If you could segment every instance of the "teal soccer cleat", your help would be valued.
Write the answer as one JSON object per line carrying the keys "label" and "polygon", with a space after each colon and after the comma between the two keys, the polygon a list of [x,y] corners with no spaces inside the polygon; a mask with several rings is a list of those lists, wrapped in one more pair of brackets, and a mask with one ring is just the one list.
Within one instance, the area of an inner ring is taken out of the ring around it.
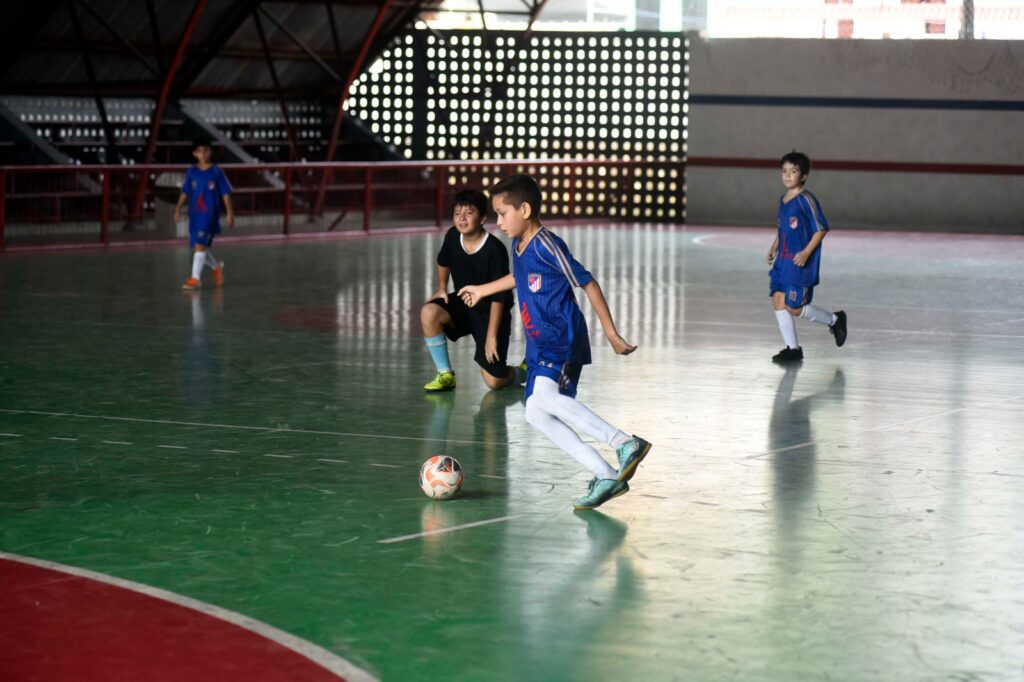
{"label": "teal soccer cleat", "polygon": [[628,483],[611,479],[605,479],[594,477],[589,483],[587,495],[577,500],[574,505],[575,510],[586,510],[593,509],[613,498],[625,494],[629,489]]}
{"label": "teal soccer cleat", "polygon": [[651,443],[635,435],[634,434],[630,441],[616,450],[619,466],[618,480],[624,482],[630,480],[635,473],[636,468],[642,460],[646,457],[652,446]]}

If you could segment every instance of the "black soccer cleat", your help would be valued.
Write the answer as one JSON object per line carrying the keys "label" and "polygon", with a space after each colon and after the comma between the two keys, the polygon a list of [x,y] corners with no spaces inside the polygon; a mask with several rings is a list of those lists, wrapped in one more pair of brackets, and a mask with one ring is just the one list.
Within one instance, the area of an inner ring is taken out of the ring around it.
{"label": "black soccer cleat", "polygon": [[834,337],[837,346],[840,347],[844,345],[847,337],[847,316],[845,312],[841,310],[835,313],[837,319],[835,323],[829,326],[829,330]]}
{"label": "black soccer cleat", "polygon": [[792,348],[786,347],[772,357],[772,361],[779,364],[802,362],[803,358],[802,347]]}

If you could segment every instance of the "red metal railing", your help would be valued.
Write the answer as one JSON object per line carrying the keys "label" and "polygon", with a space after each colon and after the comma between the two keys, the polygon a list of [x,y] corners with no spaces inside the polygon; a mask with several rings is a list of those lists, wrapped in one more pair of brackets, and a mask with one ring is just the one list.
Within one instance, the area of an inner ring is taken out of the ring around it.
{"label": "red metal railing", "polygon": [[[525,172],[535,176],[545,192],[545,216],[552,219],[605,218],[681,222],[684,208],[683,161],[585,160],[531,160],[222,165],[233,187],[236,227],[225,235],[287,235],[372,230],[445,224],[449,212],[445,202],[453,192],[466,187],[486,188],[510,173]],[[180,238],[183,228],[171,219],[186,167],[177,165],[98,166],[0,166],[0,249],[54,245],[91,245]]]}

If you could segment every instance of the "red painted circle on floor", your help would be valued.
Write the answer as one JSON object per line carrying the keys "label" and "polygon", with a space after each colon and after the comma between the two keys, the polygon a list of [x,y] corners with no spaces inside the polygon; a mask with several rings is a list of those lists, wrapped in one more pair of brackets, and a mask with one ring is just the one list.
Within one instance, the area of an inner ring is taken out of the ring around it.
{"label": "red painted circle on floor", "polygon": [[144,680],[150,681],[257,680],[261,682],[340,680],[338,676],[287,647],[248,630],[194,609],[102,582],[20,562],[0,559],[0,678],[6,682],[37,680],[46,682]]}

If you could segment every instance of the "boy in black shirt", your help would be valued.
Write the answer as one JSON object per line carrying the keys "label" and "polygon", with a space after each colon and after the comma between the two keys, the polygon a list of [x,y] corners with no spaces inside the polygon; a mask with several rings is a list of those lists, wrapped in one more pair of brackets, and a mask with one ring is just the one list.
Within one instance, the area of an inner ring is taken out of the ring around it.
{"label": "boy in black shirt", "polygon": [[447,338],[453,341],[470,334],[476,342],[475,360],[481,368],[481,374],[488,388],[497,389],[523,382],[517,380],[521,371],[506,364],[511,325],[512,291],[507,291],[485,298],[470,309],[459,297],[448,293],[449,276],[453,280],[455,292],[467,285],[482,284],[499,279],[509,273],[509,256],[504,244],[483,229],[489,203],[485,194],[477,190],[467,189],[454,196],[453,226],[446,234],[437,258],[438,289],[421,308],[421,321],[426,344],[437,370],[437,376],[423,387],[428,392],[450,391],[457,385],[448,355]]}

